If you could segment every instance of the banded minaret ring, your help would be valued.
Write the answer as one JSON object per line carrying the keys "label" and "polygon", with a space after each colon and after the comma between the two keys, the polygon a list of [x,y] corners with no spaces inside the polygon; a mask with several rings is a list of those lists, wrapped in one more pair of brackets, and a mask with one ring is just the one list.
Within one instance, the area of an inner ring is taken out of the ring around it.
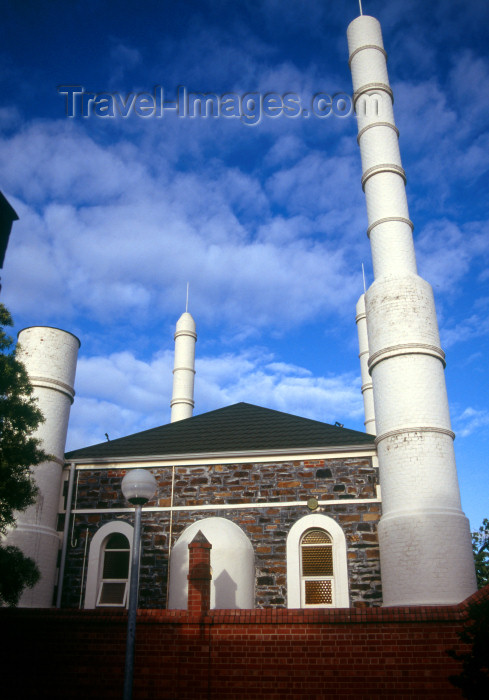
{"label": "banded minaret ring", "polygon": [[405,175],[401,162],[393,110],[393,95],[389,83],[380,25],[373,17],[362,15],[354,20],[347,30],[363,173],[362,182],[367,204],[368,224],[375,280],[365,294],[366,322],[368,337],[368,369],[372,381],[383,509],[379,530],[384,605],[435,604],[457,604],[476,590],[469,523],[461,507],[444,373],[445,359],[440,343],[432,289],[418,274],[405,189]]}

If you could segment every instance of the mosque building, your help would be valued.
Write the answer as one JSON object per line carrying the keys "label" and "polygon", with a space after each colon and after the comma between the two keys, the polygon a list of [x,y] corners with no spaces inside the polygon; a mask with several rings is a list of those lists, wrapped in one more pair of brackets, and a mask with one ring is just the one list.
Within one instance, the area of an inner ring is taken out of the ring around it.
{"label": "mosque building", "polygon": [[134,512],[123,499],[120,484],[128,469],[145,468],[154,474],[158,486],[155,498],[144,508],[140,588],[140,607],[180,609],[187,605],[188,545],[200,530],[212,545],[211,607],[220,609],[275,607],[351,607],[459,604],[476,590],[469,523],[461,509],[444,375],[445,359],[440,342],[431,286],[418,275],[398,142],[380,24],[375,18],[360,14],[347,29],[362,168],[362,184],[366,199],[375,280],[356,305],[366,433],[355,431],[241,402],[193,417],[193,399],[196,326],[187,310],[177,322],[171,424],[63,454],[80,341],[68,332],[46,327],[27,328],[19,334],[21,353],[46,420],[38,433],[53,460],[34,468],[40,494],[37,503],[19,516],[17,527],[7,539],[37,561],[42,581],[22,596],[21,605],[28,607],[126,607]]}

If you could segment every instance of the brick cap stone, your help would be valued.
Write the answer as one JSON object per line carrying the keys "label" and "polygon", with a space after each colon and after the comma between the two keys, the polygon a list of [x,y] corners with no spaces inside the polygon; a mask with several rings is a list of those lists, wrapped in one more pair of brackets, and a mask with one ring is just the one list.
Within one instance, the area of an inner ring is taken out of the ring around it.
{"label": "brick cap stone", "polygon": [[189,548],[193,547],[197,547],[212,548],[212,545],[207,539],[200,529],[188,546]]}

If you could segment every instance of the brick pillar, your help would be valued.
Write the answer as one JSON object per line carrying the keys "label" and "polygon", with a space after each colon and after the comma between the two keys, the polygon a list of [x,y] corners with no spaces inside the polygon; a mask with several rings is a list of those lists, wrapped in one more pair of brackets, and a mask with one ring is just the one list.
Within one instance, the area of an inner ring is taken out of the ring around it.
{"label": "brick pillar", "polygon": [[205,615],[210,607],[210,587],[212,577],[210,563],[210,551],[212,546],[200,530],[188,546],[189,550],[188,598],[188,610],[189,614],[200,615]]}

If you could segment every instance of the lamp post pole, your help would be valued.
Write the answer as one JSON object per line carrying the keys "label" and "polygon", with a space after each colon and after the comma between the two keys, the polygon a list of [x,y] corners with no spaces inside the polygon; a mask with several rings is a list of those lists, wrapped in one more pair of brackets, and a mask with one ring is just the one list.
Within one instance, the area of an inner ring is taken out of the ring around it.
{"label": "lamp post pole", "polygon": [[122,481],[121,487],[125,497],[135,508],[135,518],[129,591],[129,604],[124,679],[123,700],[132,700],[134,667],[134,657],[139,587],[139,569],[141,538],[141,524],[142,506],[152,498],[156,490],[156,480],[152,474],[142,469],[136,469],[127,473]]}
{"label": "lamp post pole", "polygon": [[136,629],[136,625],[139,591],[139,566],[140,552],[141,530],[141,521],[142,505],[136,505],[135,510],[135,522],[132,553],[129,594],[128,625],[127,630],[124,682],[123,700],[132,700],[134,661],[134,653]]}

